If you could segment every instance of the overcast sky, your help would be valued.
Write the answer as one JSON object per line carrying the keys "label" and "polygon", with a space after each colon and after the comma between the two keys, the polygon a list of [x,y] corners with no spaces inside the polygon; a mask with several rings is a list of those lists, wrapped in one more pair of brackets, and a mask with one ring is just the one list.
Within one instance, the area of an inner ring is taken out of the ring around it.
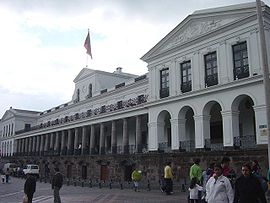
{"label": "overcast sky", "polygon": [[[71,100],[74,88],[73,80],[82,68],[86,66],[87,60],[86,50],[83,45],[89,27],[90,31],[93,60],[88,59],[88,68],[112,72],[118,67],[123,67],[124,72],[141,75],[147,72],[147,65],[139,59],[157,43],[188,15],[197,10],[248,2],[256,2],[249,0],[0,0],[0,25],[1,29],[0,38],[0,118],[9,107],[30,110],[44,111]],[[268,5],[270,0],[265,1]]]}

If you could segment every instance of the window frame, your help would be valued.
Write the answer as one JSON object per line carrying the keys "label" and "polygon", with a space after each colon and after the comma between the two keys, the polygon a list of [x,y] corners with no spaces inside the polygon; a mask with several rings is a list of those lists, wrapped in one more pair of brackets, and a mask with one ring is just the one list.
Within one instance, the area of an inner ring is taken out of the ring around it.
{"label": "window frame", "polygon": [[160,70],[160,98],[164,98],[169,96],[169,80],[170,82],[169,77],[169,68],[167,67],[168,68],[164,68]]}
{"label": "window frame", "polygon": [[[204,60],[205,78],[205,86],[208,87],[219,84],[218,83],[218,73],[217,56],[217,51],[212,51],[214,52],[210,52],[204,55]],[[210,57],[210,58],[207,57],[211,56]],[[210,72],[210,74],[207,73]]]}
{"label": "window frame", "polygon": [[[181,79],[180,77],[181,81],[181,92],[183,93],[188,92],[192,90],[192,79],[191,64],[191,60],[186,60],[188,61],[184,61],[180,63],[180,71]],[[185,77],[185,81],[184,79]]]}
{"label": "window frame", "polygon": [[[233,64],[233,74],[234,80],[250,77],[249,65],[248,50],[247,41],[242,41],[244,42],[239,42],[236,44],[232,45]],[[240,63],[240,66],[235,67],[237,63]],[[238,53],[241,56],[237,56]],[[236,48],[239,47],[238,49]],[[243,46],[244,44],[244,48]],[[238,57],[240,58],[237,58]]]}

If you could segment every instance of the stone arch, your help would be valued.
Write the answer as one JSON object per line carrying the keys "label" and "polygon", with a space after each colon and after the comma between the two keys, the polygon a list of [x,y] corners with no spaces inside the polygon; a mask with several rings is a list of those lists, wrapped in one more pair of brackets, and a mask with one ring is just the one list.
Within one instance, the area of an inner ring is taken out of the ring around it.
{"label": "stone arch", "polygon": [[241,94],[243,95],[238,95],[233,101],[231,107],[232,113],[233,111],[236,115],[237,113],[237,118],[235,122],[238,124],[233,127],[237,128],[233,131],[238,133],[233,135],[234,137],[234,144],[236,147],[245,148],[254,148],[256,145],[256,136],[255,113],[253,108],[254,104],[254,100],[251,96],[246,94]]}
{"label": "stone arch", "polygon": [[191,150],[195,149],[195,128],[194,115],[194,111],[192,107],[190,106],[185,106],[181,108],[178,115],[179,134],[179,139],[180,143],[179,146],[180,150],[189,151],[193,151]]}
{"label": "stone arch", "polygon": [[212,100],[212,101],[207,102],[203,109],[204,123],[206,131],[205,129],[204,133],[205,143],[205,147],[206,149],[217,150],[222,150],[223,146],[223,122],[221,112],[223,108],[220,102]]}
{"label": "stone arch", "polygon": [[170,118],[171,120],[171,115],[167,110],[163,110],[158,114],[157,121],[158,128],[157,132],[158,140],[158,149],[164,151],[165,151],[171,150],[171,123]]}

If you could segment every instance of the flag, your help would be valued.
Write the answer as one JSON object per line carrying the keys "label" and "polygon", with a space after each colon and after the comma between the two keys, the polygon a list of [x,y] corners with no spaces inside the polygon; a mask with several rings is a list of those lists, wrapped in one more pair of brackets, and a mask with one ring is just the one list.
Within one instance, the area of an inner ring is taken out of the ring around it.
{"label": "flag", "polygon": [[85,52],[90,55],[91,59],[92,59],[91,47],[90,40],[90,36],[89,31],[88,29],[88,33],[84,43],[84,47],[85,47],[87,51]]}

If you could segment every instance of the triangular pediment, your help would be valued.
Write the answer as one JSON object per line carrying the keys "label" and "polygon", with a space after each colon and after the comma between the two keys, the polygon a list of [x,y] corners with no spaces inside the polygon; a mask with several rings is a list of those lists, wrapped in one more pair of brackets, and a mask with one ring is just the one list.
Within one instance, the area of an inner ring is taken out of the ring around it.
{"label": "triangular pediment", "polygon": [[149,51],[144,55],[141,59],[147,62],[151,59],[176,47],[180,47],[185,44],[204,37],[209,35],[210,33],[214,33],[222,29],[227,28],[235,23],[239,23],[245,19],[257,14],[256,13],[256,5],[253,3],[249,3],[247,4],[242,4],[231,6],[223,7],[212,9],[208,9],[194,12],[194,13],[188,16],[158,43]]}
{"label": "triangular pediment", "polygon": [[76,83],[78,81],[86,77],[94,72],[95,72],[95,70],[86,68],[83,68],[76,77],[76,78],[72,81]]}
{"label": "triangular pediment", "polygon": [[1,120],[2,122],[11,118],[14,117],[14,113],[12,111],[8,110],[4,113],[4,114]]}

